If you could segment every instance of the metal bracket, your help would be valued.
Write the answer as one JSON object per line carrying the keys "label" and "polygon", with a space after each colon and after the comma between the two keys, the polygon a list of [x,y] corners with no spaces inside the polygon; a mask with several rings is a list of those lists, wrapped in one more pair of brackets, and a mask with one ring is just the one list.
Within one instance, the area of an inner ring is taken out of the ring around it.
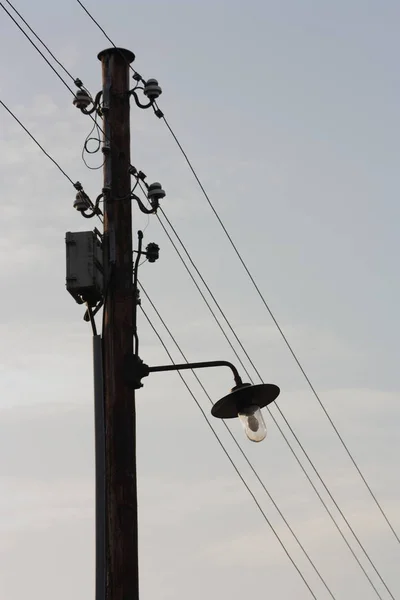
{"label": "metal bracket", "polygon": [[137,355],[130,354],[125,357],[123,368],[124,378],[126,384],[130,387],[134,389],[139,389],[144,386],[141,381],[144,377],[148,376],[150,372],[149,366],[144,363]]}

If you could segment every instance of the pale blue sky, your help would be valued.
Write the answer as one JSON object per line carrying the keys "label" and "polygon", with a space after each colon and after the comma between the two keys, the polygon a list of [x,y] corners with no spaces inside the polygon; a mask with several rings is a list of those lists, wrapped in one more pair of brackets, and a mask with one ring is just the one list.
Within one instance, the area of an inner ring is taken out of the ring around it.
{"label": "pale blue sky", "polygon": [[[368,480],[399,532],[399,319],[398,237],[399,83],[398,71],[400,8],[398,3],[360,1],[134,2],[87,0],[87,5],[117,44],[136,52],[135,68],[145,77],[157,77],[164,92],[159,102],[197,169],[217,209]],[[65,291],[64,233],[88,227],[72,208],[74,190],[2,109],[0,135],[2,206],[0,250],[2,313],[0,319],[0,595],[10,600],[22,600],[31,591],[43,600],[94,597],[92,384],[90,328],[81,320],[82,312]],[[153,376],[138,395],[141,582],[142,599],[176,600],[270,595],[283,600],[311,598],[203,422],[200,413],[175,374]],[[398,573],[399,547],[360,481],[234,255],[164,125],[151,114],[132,107],[132,162],[168,191],[163,205],[265,379],[282,386],[279,404],[354,527],[395,597],[400,595]],[[86,170],[79,155],[90,124],[72,105],[72,97],[4,13],[0,11],[1,99],[10,106],[70,175],[94,198],[102,188],[101,172]],[[247,444],[236,422],[234,432],[338,599],[376,598],[308,484],[268,414],[269,437],[262,445]],[[145,239],[161,245],[160,262],[142,267],[141,279],[190,359],[234,358],[156,222],[151,218]],[[76,3],[19,0],[16,6],[75,77],[80,77],[93,94],[101,87],[101,73],[96,53],[110,45]],[[214,423],[318,597],[329,598],[218,422]],[[140,321],[142,357],[151,364],[168,361],[145,322]],[[201,374],[214,399],[225,393],[231,382],[225,371]],[[384,598],[389,597],[369,565],[359,556]],[[135,211],[135,229],[148,223]],[[208,400],[194,387],[204,408],[209,409]]]}

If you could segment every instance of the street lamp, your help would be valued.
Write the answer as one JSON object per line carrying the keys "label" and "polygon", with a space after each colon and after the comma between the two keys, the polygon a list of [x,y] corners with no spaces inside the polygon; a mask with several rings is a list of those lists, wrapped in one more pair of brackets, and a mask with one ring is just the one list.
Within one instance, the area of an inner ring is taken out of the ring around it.
{"label": "street lamp", "polygon": [[261,409],[274,401],[280,393],[279,387],[273,384],[259,384],[255,385],[243,382],[235,366],[227,361],[212,361],[156,366],[151,367],[147,365],[136,355],[130,355],[126,360],[124,372],[126,382],[134,389],[138,389],[143,386],[142,378],[148,376],[150,373],[225,366],[231,369],[234,377],[235,385],[228,394],[219,400],[213,405],[211,413],[214,417],[222,419],[239,418],[242,424],[248,439],[254,442],[259,442],[266,438],[267,430]]}
{"label": "street lamp", "polygon": [[[137,328],[137,308],[140,303],[138,284],[139,260],[145,256],[150,264],[159,258],[159,246],[152,242],[142,251],[143,232],[138,232],[137,258],[132,265],[132,209],[130,200],[135,201],[142,212],[149,215],[156,213],[165,193],[160,183],[147,184],[145,174],[130,164],[129,100],[131,96],[142,109],[152,108],[158,118],[164,117],[156,102],[162,91],[155,79],[144,80],[135,70],[133,77],[137,85],[130,91],[128,73],[134,55],[130,51],[114,47],[98,54],[102,64],[103,86],[93,99],[79,80],[74,80],[79,89],[74,97],[74,105],[85,114],[100,116],[103,120],[104,179],[102,191],[93,203],[78,181],[74,185],[77,193],[74,206],[86,220],[99,216],[104,225],[104,231],[68,232],[66,236],[67,260],[67,289],[78,303],[88,305],[84,319],[91,322],[93,334],[95,413],[96,527],[96,600],[139,600],[136,438],[136,407],[134,390],[142,387],[141,379],[152,372],[224,366],[229,367],[234,375],[235,387],[212,407],[212,415],[220,419],[239,417],[250,440],[259,441],[265,438],[266,430],[260,409],[276,399],[280,388],[269,384],[256,385],[244,384],[234,366],[225,361],[149,367],[139,357],[139,338]],[[97,333],[95,316],[103,306],[102,335]],[[146,188],[148,207],[134,191],[137,186]],[[140,89],[148,101],[143,103],[137,94]],[[132,188],[131,176],[137,180]]]}
{"label": "street lamp", "polygon": [[252,385],[245,382],[240,385],[236,385],[229,394],[225,396],[215,403],[211,411],[212,415],[217,418],[226,419],[238,417],[249,440],[256,442],[262,441],[266,436],[267,430],[261,410],[276,399],[280,392],[279,387],[273,384],[266,384]]}

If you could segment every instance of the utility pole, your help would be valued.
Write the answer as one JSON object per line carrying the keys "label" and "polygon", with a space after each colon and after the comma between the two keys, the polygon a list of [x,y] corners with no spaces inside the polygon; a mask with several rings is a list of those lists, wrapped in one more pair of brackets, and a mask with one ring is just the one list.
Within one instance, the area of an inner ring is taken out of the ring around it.
{"label": "utility pole", "polygon": [[134,390],[126,385],[123,370],[125,357],[133,354],[133,336],[136,325],[132,278],[133,274],[132,249],[132,217],[130,193],[130,172],[129,65],[134,59],[134,54],[127,50],[112,48],[101,52],[98,56],[102,63],[103,95],[104,155],[104,229],[103,264],[105,272],[105,295],[103,345],[106,475],[106,524],[107,600],[139,600],[138,563],[137,484],[136,476],[136,430]]}
{"label": "utility pole", "polygon": [[[157,366],[148,366],[140,358],[136,322],[139,260],[144,255],[151,264],[159,258],[158,244],[150,243],[142,250],[143,233],[139,230],[135,264],[133,269],[132,226],[132,200],[136,201],[139,208],[144,214],[155,214],[165,193],[160,183],[145,184],[148,206],[131,189],[131,175],[144,182],[146,175],[132,166],[130,159],[130,96],[140,108],[153,108],[158,117],[161,113],[155,102],[162,92],[156,79],[143,80],[136,72],[133,78],[144,85],[140,88],[149,101],[146,105],[141,102],[134,88],[129,91],[129,65],[135,58],[132,52],[117,47],[101,51],[98,57],[102,64],[103,90],[93,100],[80,81],[73,104],[86,115],[95,112],[103,117],[104,182],[102,192],[93,204],[78,181],[74,185],[77,191],[74,206],[86,218],[104,215],[104,235],[97,230],[66,233],[67,269],[66,288],[78,304],[86,304],[87,308],[84,319],[91,322],[93,334],[96,482],[96,600],[139,600],[139,575],[136,444],[135,390],[142,387],[142,379],[155,372],[228,366],[234,375],[235,387],[212,407],[212,416],[223,419],[239,417],[249,439],[256,442],[265,439],[266,429],[260,409],[274,401],[279,394],[279,388],[272,384],[251,385],[242,381],[234,365],[222,360]],[[98,334],[94,317],[103,305],[102,335]],[[103,212],[98,206],[103,197]]]}

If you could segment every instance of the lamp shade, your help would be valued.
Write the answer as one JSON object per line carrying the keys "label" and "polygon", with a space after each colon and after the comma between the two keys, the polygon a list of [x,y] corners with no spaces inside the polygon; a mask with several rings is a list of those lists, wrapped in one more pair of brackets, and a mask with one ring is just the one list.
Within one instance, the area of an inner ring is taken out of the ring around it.
{"label": "lamp shade", "polygon": [[239,413],[244,411],[246,407],[254,405],[263,408],[275,400],[278,396],[280,392],[279,387],[273,384],[260,384],[254,385],[246,383],[233,388],[230,393],[215,403],[211,411],[212,415],[217,418],[226,419],[238,417]]}

